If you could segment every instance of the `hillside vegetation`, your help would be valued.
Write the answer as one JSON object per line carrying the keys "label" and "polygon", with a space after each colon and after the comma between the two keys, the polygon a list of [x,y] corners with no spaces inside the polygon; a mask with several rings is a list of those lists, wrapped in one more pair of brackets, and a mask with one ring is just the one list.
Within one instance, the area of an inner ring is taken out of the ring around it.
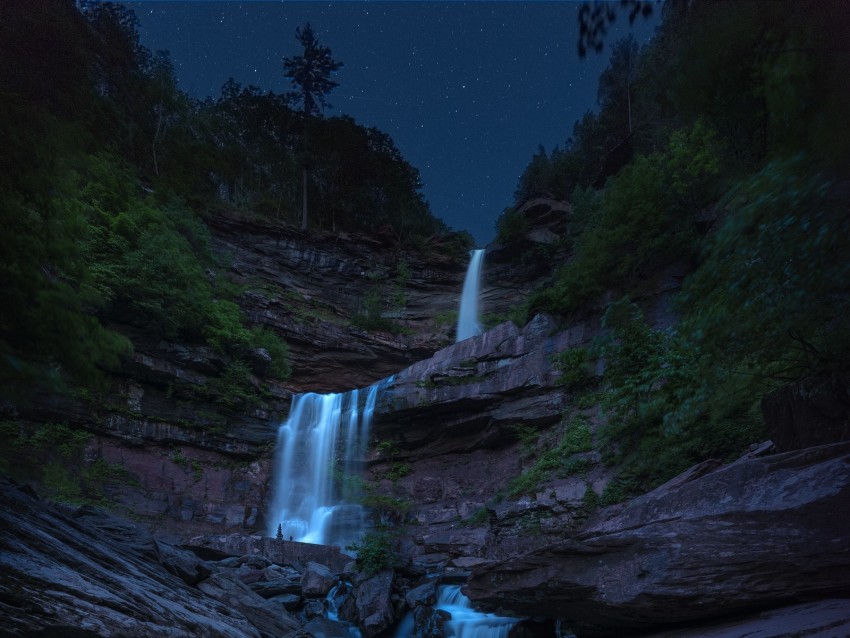
{"label": "hillside vegetation", "polygon": [[[850,105],[848,89],[850,23],[841,2],[672,2],[664,3],[662,21],[655,38],[640,50],[630,37],[610,46],[610,63],[599,82],[599,108],[576,123],[566,147],[536,153],[518,182],[516,206],[505,211],[497,223],[500,242],[510,244],[526,232],[520,204],[539,195],[570,200],[574,209],[561,243],[568,260],[557,265],[549,282],[535,290],[517,316],[527,318],[541,310],[568,318],[599,310],[610,335],[587,351],[566,353],[558,363],[577,404],[600,403],[607,419],[603,444],[609,455],[623,467],[620,489],[644,490],[703,458],[734,456],[763,434],[759,402],[764,394],[788,382],[837,373],[847,367],[850,333],[845,318],[850,310],[850,204],[846,168],[850,163],[850,140],[844,119]],[[680,319],[674,329],[658,330],[647,324],[637,304],[652,277],[676,262],[688,271],[675,306]],[[604,377],[586,379],[589,362],[604,359]]]}
{"label": "hillside vegetation", "polygon": [[300,220],[301,165],[310,166],[310,229],[377,233],[400,247],[423,246],[430,240],[464,247],[471,238],[453,233],[431,213],[421,194],[418,172],[403,159],[388,135],[344,117],[325,119],[298,112],[287,97],[228,80],[217,99],[196,100],[179,90],[168,54],[150,52],[140,44],[133,12],[112,3],[41,0],[0,6],[0,135],[4,141],[0,170],[3,232],[0,236],[0,290],[0,388],[4,397],[17,400],[37,389],[94,388],[104,369],[115,369],[132,348],[129,340],[110,327],[115,322],[148,328],[165,338],[209,345],[230,362],[222,380],[246,391],[246,352],[263,347],[273,360],[268,375],[284,379],[289,371],[286,345],[272,331],[250,326],[237,304],[240,291],[226,279],[227,257],[211,253],[206,216],[236,209],[294,225]]}

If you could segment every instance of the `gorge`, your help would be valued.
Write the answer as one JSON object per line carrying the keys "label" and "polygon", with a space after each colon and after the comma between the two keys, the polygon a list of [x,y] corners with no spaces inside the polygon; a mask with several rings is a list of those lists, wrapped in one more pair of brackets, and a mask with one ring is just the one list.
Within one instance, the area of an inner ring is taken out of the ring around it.
{"label": "gorge", "polygon": [[[134,12],[123,4],[40,0],[0,4],[0,217],[0,638],[788,638],[850,638],[850,215],[847,14],[841,2],[665,2],[653,40],[601,42],[614,15],[638,19],[656,3],[580,4],[579,52],[610,51],[610,62],[598,78],[598,109],[586,111],[564,145],[537,148],[495,224],[495,240],[482,248],[432,214],[419,175],[386,132],[324,111],[334,62],[323,46],[325,88],[314,93],[292,76],[294,92],[277,93],[229,79],[217,97],[197,99],[179,89],[171,57],[144,48]],[[317,33],[307,23],[296,31],[306,56],[285,56],[288,71],[306,60]],[[412,112],[400,106],[396,121],[412,126]],[[521,102],[544,105],[547,97],[524,93]],[[489,138],[476,128],[464,142]]]}

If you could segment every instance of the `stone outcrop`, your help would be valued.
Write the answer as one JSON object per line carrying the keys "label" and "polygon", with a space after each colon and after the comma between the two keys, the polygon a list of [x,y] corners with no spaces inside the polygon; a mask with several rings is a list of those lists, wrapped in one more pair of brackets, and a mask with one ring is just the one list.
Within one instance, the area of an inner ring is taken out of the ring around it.
{"label": "stone outcrop", "polygon": [[184,546],[203,557],[244,556],[262,556],[277,564],[297,564],[305,566],[313,561],[337,573],[341,573],[354,558],[341,553],[338,547],[282,540],[256,535],[236,533],[226,535],[213,535],[194,537],[185,542]]}
{"label": "stone outcrop", "polygon": [[[269,220],[228,214],[209,220],[216,249],[231,256],[231,275],[248,289],[240,303],[255,322],[270,327],[288,342],[294,372],[287,386],[296,391],[338,391],[367,386],[427,356],[450,341],[454,322],[438,320],[456,311],[466,266],[464,257],[452,258],[432,252],[426,254],[408,251],[367,236],[358,234],[305,232]],[[352,325],[352,320],[363,308],[363,301],[371,291],[387,299],[392,295],[400,263],[404,261],[410,274],[402,289],[405,304],[386,315],[405,329],[403,333],[368,332]]]}
{"label": "stone outcrop", "polygon": [[552,369],[550,356],[582,342],[584,334],[580,331],[557,333],[555,321],[545,316],[539,315],[523,329],[510,322],[504,323],[478,337],[469,339],[439,351],[431,358],[410,366],[396,376],[390,389],[384,393],[376,410],[374,430],[381,436],[384,423],[391,424],[401,445],[416,458],[504,445],[514,438],[506,426],[518,423],[549,425],[559,419],[564,406],[564,393],[557,383],[558,373]]}
{"label": "stone outcrop", "polygon": [[682,623],[703,622],[767,607],[779,607],[807,600],[850,596],[850,532],[844,523],[850,516],[850,444],[843,443],[758,458],[746,458],[706,473],[692,472],[622,506],[608,509],[565,540],[505,561],[475,567],[465,593],[474,601],[489,608],[503,608],[519,615],[561,617],[580,636],[621,636]]}
{"label": "stone outcrop", "polygon": [[[211,572],[189,553],[165,547],[144,530],[85,507],[72,513],[41,502],[26,488],[3,479],[0,485],[0,566],[0,634],[27,635],[42,630],[51,635],[160,637],[166,635],[185,638],[202,635],[212,638],[255,638],[287,635],[298,625],[284,610],[270,609],[264,600],[237,582]],[[214,598],[203,592],[215,588]],[[233,597],[239,597],[239,605],[232,606]],[[197,580],[197,587],[187,584]]]}

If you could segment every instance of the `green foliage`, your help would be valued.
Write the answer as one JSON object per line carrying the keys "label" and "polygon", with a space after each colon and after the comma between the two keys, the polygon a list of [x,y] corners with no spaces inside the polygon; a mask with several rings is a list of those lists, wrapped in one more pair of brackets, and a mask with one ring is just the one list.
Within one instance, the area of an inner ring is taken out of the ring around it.
{"label": "green foliage", "polygon": [[526,217],[515,208],[506,208],[496,221],[496,232],[497,230],[496,242],[502,244],[508,244],[521,238],[525,235],[528,230],[528,223]]}
{"label": "green foliage", "polygon": [[396,442],[385,440],[381,440],[376,445],[376,450],[381,457],[393,460],[400,455],[401,451]]}
{"label": "green foliage", "polygon": [[533,294],[530,301],[531,311],[544,310],[566,314],[612,287],[629,288],[661,266],[694,252],[696,247],[695,214],[718,194],[720,157],[715,134],[703,124],[698,123],[691,129],[673,134],[664,152],[638,158],[609,180],[577,241],[574,259],[557,271],[551,285]]}
{"label": "green foliage", "polygon": [[382,476],[394,483],[412,473],[412,467],[410,464],[403,462],[393,462],[386,471],[384,471]]}
{"label": "green foliage", "polygon": [[850,311],[850,219],[847,214],[847,200],[832,193],[830,181],[810,168],[802,155],[772,163],[733,190],[725,202],[729,217],[708,245],[703,261],[684,286],[682,306],[690,309],[685,325],[694,345],[703,353],[702,374],[712,370],[737,373],[737,383],[747,382],[747,376],[766,376],[780,380],[792,379],[844,364],[850,347],[850,336],[845,319]]}
{"label": "green foliage", "polygon": [[465,527],[478,527],[486,525],[489,520],[489,513],[487,507],[481,507],[466,519],[462,520],[460,524]]}
{"label": "green foliage", "polygon": [[528,457],[532,455],[539,438],[539,433],[537,429],[534,425],[518,423],[510,426],[510,430],[514,433],[520,443],[520,449],[522,457]]}
{"label": "green foliage", "polygon": [[356,553],[356,565],[358,570],[367,574],[374,574],[384,569],[392,567],[395,559],[392,547],[392,538],[388,532],[380,530],[367,532],[360,541],[349,545],[345,548]]}
{"label": "green foliage", "polygon": [[575,346],[552,357],[553,367],[560,372],[558,383],[565,386],[569,390],[574,391],[586,388],[592,380],[592,374],[589,368],[591,361],[587,349]]}
{"label": "green foliage", "polygon": [[89,461],[84,453],[91,436],[88,432],[64,424],[50,423],[34,425],[21,422],[5,421],[0,424],[0,469],[18,480],[34,483],[40,494],[52,500],[74,504],[110,505],[105,495],[108,487],[122,486],[139,486],[139,478],[119,464],[106,462],[102,457]]}
{"label": "green foliage", "polygon": [[248,366],[240,360],[234,359],[229,362],[219,376],[210,378],[204,389],[204,393],[209,396],[217,403],[227,408],[235,409],[256,404],[259,398],[256,391],[255,382]]}
{"label": "green foliage", "polygon": [[507,488],[507,495],[512,498],[524,494],[534,494],[539,488],[542,482],[554,472],[561,476],[568,476],[584,469],[586,463],[575,458],[575,455],[590,451],[592,447],[592,436],[585,418],[578,415],[566,424],[561,439],[557,445],[543,451],[534,464],[524,470],[522,474],[509,482]]}
{"label": "green foliage", "polygon": [[711,456],[729,458],[740,454],[747,445],[760,436],[761,421],[753,413],[761,394],[727,393],[726,388],[710,383],[700,370],[701,359],[683,334],[652,329],[644,321],[641,311],[625,298],[610,305],[603,318],[603,324],[610,332],[596,346],[606,365],[601,403],[607,422],[601,433],[602,447],[607,451],[610,461],[617,461],[630,487],[638,491],[651,488],[700,460]]}

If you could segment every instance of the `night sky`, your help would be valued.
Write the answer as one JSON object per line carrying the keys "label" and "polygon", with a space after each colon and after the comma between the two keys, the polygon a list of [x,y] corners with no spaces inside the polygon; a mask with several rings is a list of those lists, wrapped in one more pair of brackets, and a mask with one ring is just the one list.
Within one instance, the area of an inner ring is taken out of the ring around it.
{"label": "night sky", "polygon": [[650,37],[661,16],[658,8],[650,20],[639,20],[630,28],[625,12],[618,15],[601,54],[589,53],[584,61],[578,55],[577,2],[189,2],[136,1],[122,3],[134,10],[140,21],[141,42],[150,49],[170,51],[181,89],[197,98],[218,97],[227,77],[278,93],[293,90],[283,73],[282,58],[303,52],[293,32],[309,20],[323,45],[330,47],[334,58],[345,65],[333,78],[340,84],[327,98],[333,106],[325,115],[349,114],[360,124],[377,127],[391,136],[407,161],[420,170],[425,194],[434,214],[455,229],[470,231],[481,246],[493,240],[495,221],[504,208],[511,205],[519,176],[541,143],[549,151],[569,138],[574,121],[596,106],[597,77],[607,64],[611,44],[631,30],[641,44]]}

